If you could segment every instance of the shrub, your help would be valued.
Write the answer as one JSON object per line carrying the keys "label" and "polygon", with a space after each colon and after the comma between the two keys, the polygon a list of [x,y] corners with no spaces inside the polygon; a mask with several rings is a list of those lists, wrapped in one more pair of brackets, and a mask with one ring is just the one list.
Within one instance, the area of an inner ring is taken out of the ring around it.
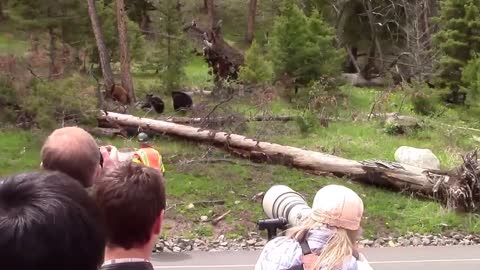
{"label": "shrub", "polygon": [[480,55],[476,54],[474,58],[469,61],[465,67],[462,73],[462,80],[466,86],[466,91],[470,97],[468,100],[470,100],[469,104],[475,103],[478,99],[480,92]]}
{"label": "shrub", "polygon": [[90,86],[87,80],[77,74],[67,79],[48,82],[33,80],[29,88],[30,93],[21,104],[22,109],[32,115],[40,128],[51,128],[66,121],[72,121],[76,124],[83,123],[89,123],[95,119],[97,102],[95,94],[95,88]]}
{"label": "shrub", "polygon": [[256,41],[253,41],[252,45],[247,51],[245,55],[245,64],[240,69],[239,78],[242,82],[253,85],[261,84],[265,84],[271,82],[273,75],[273,68],[271,62],[267,61],[263,55],[260,47]]}
{"label": "shrub", "polygon": [[426,116],[434,116],[438,113],[441,102],[441,91],[434,92],[434,89],[432,89],[426,84],[414,81],[411,85],[406,87],[406,93],[409,97],[413,107],[413,111],[418,114]]}

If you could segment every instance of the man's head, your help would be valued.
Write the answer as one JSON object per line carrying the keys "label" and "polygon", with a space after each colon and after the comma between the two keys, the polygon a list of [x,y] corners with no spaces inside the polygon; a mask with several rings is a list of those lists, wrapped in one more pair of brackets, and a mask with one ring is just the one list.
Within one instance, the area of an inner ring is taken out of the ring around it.
{"label": "man's head", "polygon": [[100,157],[101,155],[99,151],[98,146],[94,139],[89,133],[82,129],[77,127],[65,127],[54,131],[47,139],[42,148],[41,153],[42,165],[43,169],[60,171],[79,181],[84,187],[88,187],[92,185],[94,180],[101,172]]}
{"label": "man's head", "polygon": [[138,249],[147,249],[150,251],[161,231],[166,200],[164,179],[159,171],[133,162],[126,162],[110,172],[97,183],[95,189],[95,199],[105,219],[107,235],[107,246],[111,248],[120,248],[128,250],[133,248]]}
{"label": "man's head", "polygon": [[0,253],[3,259],[0,263],[3,269],[23,269],[38,270],[42,269],[57,270],[96,270],[102,263],[105,245],[105,236],[99,212],[93,200],[79,183],[63,173],[42,171],[15,175],[0,181]]}

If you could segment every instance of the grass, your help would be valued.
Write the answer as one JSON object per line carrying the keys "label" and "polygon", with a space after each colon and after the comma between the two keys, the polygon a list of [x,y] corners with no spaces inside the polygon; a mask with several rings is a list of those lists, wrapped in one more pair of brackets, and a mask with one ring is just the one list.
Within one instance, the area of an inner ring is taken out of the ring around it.
{"label": "grass", "polygon": [[[207,164],[199,162],[205,158],[205,152],[211,157],[233,158],[221,151],[207,146],[161,136],[155,139],[154,145],[162,152],[167,170],[168,218],[163,237],[181,236],[186,237],[209,237],[223,234],[230,238],[245,236],[251,231],[256,231],[256,221],[264,217],[260,202],[252,201],[252,197],[259,192],[265,191],[274,184],[284,184],[303,194],[310,205],[317,190],[323,186],[332,183],[345,185],[356,191],[364,200],[366,212],[363,223],[366,237],[381,236],[411,232],[428,233],[436,233],[453,230],[475,233],[480,232],[480,219],[473,215],[463,215],[445,211],[436,202],[425,201],[385,190],[352,182],[347,179],[336,179],[309,175],[302,171],[281,166],[265,165],[252,166],[242,160],[237,160],[238,164],[221,163]],[[386,136],[374,126],[334,124],[327,129],[317,129],[314,133],[303,139],[283,138],[284,142],[315,149],[322,145],[332,145],[342,151],[343,156],[361,158],[382,158],[391,156],[386,149],[414,140],[424,145],[433,139],[398,138]],[[3,154],[0,159],[0,176],[38,168],[40,146],[44,136],[40,134],[16,131],[0,131],[0,150]],[[99,144],[113,144],[120,148],[135,148],[137,143],[133,140],[99,139]],[[204,215],[211,219],[229,210],[233,211],[217,227],[200,221],[200,217]],[[198,201],[225,200],[225,205],[205,206],[198,204],[192,209],[187,206]],[[388,147],[378,145],[380,141],[388,141]],[[439,155],[443,162],[445,157]]]}
{"label": "grass", "polygon": [[203,58],[198,56],[193,58],[190,62],[185,68],[186,76],[184,83],[187,86],[193,86],[202,88],[206,88],[213,87],[213,83],[211,77],[208,73],[208,65]]}

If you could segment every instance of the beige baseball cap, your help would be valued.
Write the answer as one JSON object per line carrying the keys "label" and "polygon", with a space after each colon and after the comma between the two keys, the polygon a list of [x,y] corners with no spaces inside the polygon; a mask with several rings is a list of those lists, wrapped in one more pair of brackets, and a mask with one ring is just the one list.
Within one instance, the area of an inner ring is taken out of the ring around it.
{"label": "beige baseball cap", "polygon": [[359,230],[361,221],[363,215],[364,207],[362,199],[352,190],[346,187],[338,185],[327,185],[318,191],[314,199],[312,207],[312,215],[311,217],[314,221],[326,224],[332,226],[352,230]]}

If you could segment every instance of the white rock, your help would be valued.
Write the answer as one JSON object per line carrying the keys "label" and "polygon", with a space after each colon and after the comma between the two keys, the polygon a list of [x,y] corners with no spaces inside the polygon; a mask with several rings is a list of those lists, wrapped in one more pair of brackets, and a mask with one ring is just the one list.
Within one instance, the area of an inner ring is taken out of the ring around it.
{"label": "white rock", "polygon": [[425,169],[429,169],[438,170],[440,169],[440,163],[439,159],[435,156],[431,150],[427,149],[422,149],[411,147],[406,146],[402,146],[396,150],[395,155],[395,159],[397,162]]}
{"label": "white rock", "polygon": [[208,216],[201,216],[200,219],[203,223],[204,222],[208,221]]}

